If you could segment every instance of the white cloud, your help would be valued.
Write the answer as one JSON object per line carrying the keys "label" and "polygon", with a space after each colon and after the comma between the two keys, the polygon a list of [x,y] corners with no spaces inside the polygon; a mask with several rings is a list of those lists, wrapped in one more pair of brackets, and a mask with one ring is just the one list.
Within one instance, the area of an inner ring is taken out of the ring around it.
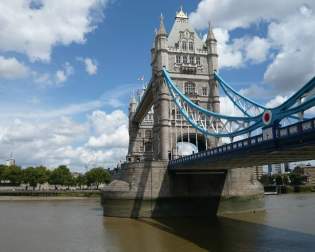
{"label": "white cloud", "polygon": [[97,61],[94,59],[92,59],[88,57],[84,58],[80,57],[77,57],[76,59],[84,64],[86,72],[90,75],[95,75],[97,73],[98,67]]}
{"label": "white cloud", "polygon": [[248,97],[252,99],[261,99],[264,97],[269,97],[270,95],[270,90],[267,90],[265,86],[264,85],[260,83],[255,83],[257,84],[252,84],[245,88],[240,89],[239,92],[242,95],[246,97]]}
{"label": "white cloud", "polygon": [[63,67],[62,69],[56,71],[55,78],[56,85],[64,82],[67,81],[68,77],[74,73],[74,69],[73,68],[70,64],[69,62],[66,62]]}
{"label": "white cloud", "polygon": [[89,122],[92,128],[98,135],[104,132],[108,133],[112,133],[113,132],[121,125],[127,125],[128,123],[128,118],[126,114],[122,111],[120,110],[116,110],[109,114],[104,113],[103,111],[97,110],[92,113],[89,117]]}
{"label": "white cloud", "polygon": [[0,56],[0,78],[11,79],[18,79],[26,77],[30,73],[29,68],[15,58],[14,57],[6,58],[2,56]]}
{"label": "white cloud", "polygon": [[[210,20],[217,28],[213,32],[221,30],[221,34],[217,32],[219,55],[220,66],[238,68],[247,64],[258,63],[271,59],[271,63],[268,65],[264,75],[264,81],[272,85],[273,89],[277,92],[281,91],[285,95],[295,90],[315,75],[315,35],[314,31],[315,23],[315,16],[314,14],[315,2],[310,0],[294,0],[290,1],[282,0],[275,1],[271,0],[254,1],[248,0],[241,0],[237,1],[229,0],[202,0],[195,11],[190,14],[190,18],[194,27],[198,29],[205,29]],[[234,39],[230,39],[229,34],[237,28],[244,28],[245,30],[251,26],[258,24],[263,21],[267,25],[268,29],[267,35],[264,37],[253,35],[253,31],[249,31],[252,37],[247,36]]]}
{"label": "white cloud", "polygon": [[280,105],[288,99],[288,97],[279,95],[275,97],[266,103],[266,107],[268,108],[272,108],[276,107]]}
{"label": "white cloud", "polygon": [[103,19],[102,12],[108,0],[78,0],[74,1],[70,0],[55,1],[47,0],[30,1],[20,0],[0,1],[0,22],[1,26],[0,33],[0,51],[14,51],[26,54],[32,61],[36,60],[49,61],[50,59],[52,48],[57,45],[68,45],[72,43],[85,43],[85,38],[86,34],[92,31],[96,28],[96,23]]}
{"label": "white cloud", "polygon": [[96,61],[89,58],[85,58],[84,60],[86,72],[90,75],[95,75],[97,72],[98,68],[97,63]]}
{"label": "white cloud", "polygon": [[228,30],[217,28],[213,30],[213,31],[218,42],[219,65],[220,68],[226,67],[229,68],[237,68],[242,66],[243,64],[243,56],[241,52],[236,44],[230,41],[230,38]]}
{"label": "white cloud", "polygon": [[269,43],[266,39],[255,36],[253,38],[248,41],[246,41],[245,50],[246,57],[247,59],[252,61],[255,63],[259,63],[264,62],[267,58],[268,53],[270,48],[270,44]]}
{"label": "white cloud", "polygon": [[220,113],[224,115],[235,116],[243,116],[242,112],[239,110],[227,96],[221,96],[220,99]]}
{"label": "white cloud", "polygon": [[275,47],[279,48],[279,52],[275,57],[272,63],[268,67],[265,73],[264,78],[266,82],[275,84],[275,89],[286,92],[286,93],[297,89],[304,84],[315,75],[315,35],[314,31],[315,23],[315,15],[311,14],[311,10],[306,11],[307,7],[303,5],[300,9],[300,11],[279,23],[274,22],[270,24],[268,32],[269,37]]}
{"label": "white cloud", "polygon": [[[85,165],[91,166],[96,165],[114,166],[119,160],[123,160],[127,152],[128,143],[127,116],[121,111],[114,111],[111,113],[106,113],[98,110],[91,113],[86,120],[79,122],[74,120],[69,116],[56,116],[49,119],[40,117],[36,119],[16,119],[8,121],[2,121],[0,124],[0,159],[5,160],[11,151],[12,151],[18,164],[29,165],[36,165],[43,164],[49,167],[54,167],[61,164],[67,164],[72,168],[78,170],[82,170]],[[99,124],[106,122],[108,127],[103,127]],[[118,119],[123,117],[123,121]]]}
{"label": "white cloud", "polygon": [[[238,68],[246,66],[246,63],[253,63],[255,64],[263,62],[267,59],[268,54],[270,47],[268,40],[257,36],[251,37],[246,37],[234,39],[230,39],[230,35],[228,30],[220,28],[214,28],[213,31],[218,43],[219,64],[219,68]],[[206,33],[204,39],[204,41],[206,37]]]}
{"label": "white cloud", "polygon": [[267,21],[278,19],[282,19],[294,13],[297,9],[306,4],[313,7],[315,6],[314,1],[308,0],[293,0],[289,1],[285,0],[263,0],[259,1],[245,0],[240,0],[236,1],[232,0],[202,0],[195,11],[190,14],[191,23],[198,29],[203,29],[207,27],[209,20],[216,26],[230,30],[237,28],[246,28],[253,24],[262,20]]}
{"label": "white cloud", "polygon": [[41,87],[61,86],[62,86],[63,83],[67,81],[70,76],[74,74],[74,69],[72,65],[68,62],[67,62],[62,65],[60,69],[59,69],[53,74],[46,72],[43,73],[35,71],[32,71],[32,77],[33,81]]}
{"label": "white cloud", "polygon": [[128,146],[129,136],[128,129],[126,124],[119,126],[114,132],[106,133],[104,133],[97,137],[95,136],[90,137],[88,141],[87,146],[95,148],[96,147],[110,147],[123,148],[127,146]]}

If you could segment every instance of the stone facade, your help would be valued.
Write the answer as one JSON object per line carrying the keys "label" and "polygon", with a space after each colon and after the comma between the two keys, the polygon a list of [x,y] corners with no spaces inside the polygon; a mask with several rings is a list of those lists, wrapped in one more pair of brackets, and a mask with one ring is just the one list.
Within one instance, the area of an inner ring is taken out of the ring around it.
{"label": "stone facade", "polygon": [[[159,29],[156,33],[151,54],[152,78],[147,88],[143,93],[142,99],[152,99],[151,104],[152,106],[144,118],[142,122],[135,122],[134,118],[136,113],[143,113],[138,111],[141,102],[137,102],[134,98],[131,100],[129,113],[130,123],[129,131],[130,135],[130,142],[127,160],[131,161],[140,160],[151,158],[155,160],[167,160],[178,155],[176,147],[177,142],[183,141],[194,143],[200,151],[207,147],[215,147],[219,140],[211,138],[206,138],[190,126],[182,117],[171,100],[168,89],[161,74],[162,67],[166,67],[172,79],[183,93],[197,104],[209,110],[220,112],[219,93],[217,84],[213,77],[213,73],[218,69],[218,65],[217,42],[212,31],[212,27],[209,27],[207,38],[204,43],[190,24],[187,14],[180,10],[176,15],[174,24],[169,34],[167,34],[164,24],[162,15]],[[143,134],[148,128],[152,129],[152,139],[147,139]],[[150,142],[149,146],[152,147],[150,156],[144,145]],[[148,116],[153,118],[150,126],[147,122]],[[149,96],[144,94],[150,92],[154,95]],[[197,143],[199,139],[202,143]]]}
{"label": "stone facade", "polygon": [[118,177],[106,188],[102,191],[102,202],[105,216],[132,217],[144,217],[199,216],[212,216],[225,213],[256,210],[262,207],[262,201],[263,189],[261,185],[255,178],[253,168],[240,168],[223,170],[219,172],[179,174],[172,174],[167,168],[167,162],[163,161],[143,161],[123,164]]}
{"label": "stone facade", "polygon": [[142,99],[133,98],[130,103],[129,110],[129,132],[130,136],[127,160],[122,166],[112,183],[102,191],[102,202],[105,216],[136,217],[208,216],[233,209],[246,210],[253,208],[242,202],[240,208],[235,203],[223,204],[222,199],[245,197],[261,196],[263,191],[254,174],[254,170],[250,168],[243,168],[231,169],[227,167],[218,171],[203,172],[198,173],[199,164],[195,167],[190,167],[193,172],[179,174],[171,173],[167,167],[168,160],[176,155],[176,143],[180,141],[188,141],[196,144],[200,150],[217,145],[218,139],[205,139],[204,136],[193,130],[178,113],[173,102],[171,101],[168,88],[164,82],[162,72],[163,66],[167,69],[172,79],[181,90],[192,100],[205,108],[220,113],[218,86],[213,76],[218,67],[217,43],[210,26],[206,42],[202,41],[190,25],[187,14],[180,10],[176,15],[174,24],[170,34],[167,34],[162,18],[154,40],[154,46],[151,51],[152,79],[142,94]]}

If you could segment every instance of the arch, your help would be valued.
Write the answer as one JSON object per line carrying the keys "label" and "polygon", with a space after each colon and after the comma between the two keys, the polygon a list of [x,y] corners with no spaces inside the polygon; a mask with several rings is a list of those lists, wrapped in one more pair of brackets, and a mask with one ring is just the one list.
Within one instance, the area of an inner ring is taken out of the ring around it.
{"label": "arch", "polygon": [[[206,141],[205,137],[201,134],[191,133],[183,133],[183,134],[178,136],[177,139],[176,144],[183,141],[183,142],[187,142],[193,144],[198,148],[198,152],[207,150],[206,149]],[[197,140],[196,138],[197,135]]]}

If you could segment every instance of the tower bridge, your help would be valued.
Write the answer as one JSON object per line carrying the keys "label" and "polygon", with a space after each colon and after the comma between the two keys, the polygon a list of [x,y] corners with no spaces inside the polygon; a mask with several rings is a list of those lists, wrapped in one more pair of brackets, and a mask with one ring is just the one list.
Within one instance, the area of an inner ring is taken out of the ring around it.
{"label": "tower bridge", "polygon": [[[152,77],[142,94],[140,100],[132,98],[129,105],[129,145],[127,158],[115,180],[102,192],[102,201],[105,215],[131,217],[176,216],[207,216],[223,212],[228,209],[235,209],[235,198],[261,201],[263,189],[254,174],[256,166],[273,163],[307,160],[315,159],[315,118],[304,118],[305,111],[309,111],[315,104],[315,77],[307,83],[282,104],[274,108],[268,108],[240,94],[231,87],[218,73],[218,62],[217,43],[210,24],[205,42],[203,41],[189,23],[189,17],[182,9],[176,13],[174,25],[168,35],[161,15],[159,30],[156,31],[151,54]],[[220,114],[220,105],[219,92],[228,97],[238,111],[239,116]],[[184,157],[178,150],[178,142],[189,142],[196,145],[198,152]],[[249,210],[252,205],[242,202],[241,206],[236,206],[240,210]]]}

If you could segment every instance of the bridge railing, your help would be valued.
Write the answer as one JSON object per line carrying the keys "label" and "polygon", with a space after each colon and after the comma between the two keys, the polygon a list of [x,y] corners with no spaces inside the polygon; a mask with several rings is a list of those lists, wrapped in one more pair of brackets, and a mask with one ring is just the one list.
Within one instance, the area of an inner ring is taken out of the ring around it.
{"label": "bridge railing", "polygon": [[301,122],[281,128],[276,128],[273,132],[273,137],[264,138],[264,134],[261,134],[251,137],[227,144],[201,152],[186,156],[181,157],[177,159],[171,160],[169,162],[169,166],[176,165],[192,161],[199,160],[219,155],[225,153],[229,153],[238,150],[252,147],[270,142],[276,139],[281,139],[312,131],[315,131],[315,118],[310,119]]}

